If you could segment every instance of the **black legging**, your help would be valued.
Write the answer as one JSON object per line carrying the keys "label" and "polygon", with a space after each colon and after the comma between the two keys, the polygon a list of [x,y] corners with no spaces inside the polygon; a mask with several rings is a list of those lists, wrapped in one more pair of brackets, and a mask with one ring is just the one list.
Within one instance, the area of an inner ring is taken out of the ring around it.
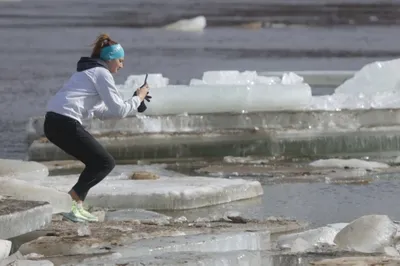
{"label": "black legging", "polygon": [[70,155],[81,161],[86,166],[79,178],[77,182],[72,189],[79,197],[83,201],[84,201],[89,190],[105,178],[112,170],[115,166],[115,162],[113,158],[97,140],[88,132],[84,128],[77,120],[52,112],[47,112],[44,124],[44,133],[48,140]]}

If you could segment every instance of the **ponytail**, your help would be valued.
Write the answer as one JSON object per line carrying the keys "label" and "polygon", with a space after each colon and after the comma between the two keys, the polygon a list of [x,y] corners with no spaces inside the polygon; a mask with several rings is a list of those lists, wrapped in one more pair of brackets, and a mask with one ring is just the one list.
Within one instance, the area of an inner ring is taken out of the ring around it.
{"label": "ponytail", "polygon": [[93,48],[91,56],[93,58],[100,58],[101,50],[102,48],[116,44],[119,44],[110,38],[108,34],[100,34],[97,38],[95,42],[93,44]]}

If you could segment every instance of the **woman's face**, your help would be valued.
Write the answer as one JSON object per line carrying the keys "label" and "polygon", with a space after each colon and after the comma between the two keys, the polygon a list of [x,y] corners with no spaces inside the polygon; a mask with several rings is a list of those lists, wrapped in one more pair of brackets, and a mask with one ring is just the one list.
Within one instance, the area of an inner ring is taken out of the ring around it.
{"label": "woman's face", "polygon": [[119,58],[121,59],[115,59],[108,61],[107,62],[109,70],[112,73],[117,73],[119,69],[123,68],[123,66],[124,58]]}

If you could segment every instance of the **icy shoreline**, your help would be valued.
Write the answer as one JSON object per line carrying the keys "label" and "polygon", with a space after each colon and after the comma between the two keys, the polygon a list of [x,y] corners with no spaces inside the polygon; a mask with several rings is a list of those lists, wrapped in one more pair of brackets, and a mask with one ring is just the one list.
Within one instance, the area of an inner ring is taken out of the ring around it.
{"label": "icy shoreline", "polygon": [[[397,243],[399,226],[385,215],[366,215],[352,221],[326,225],[318,228],[311,228],[304,222],[282,217],[268,217],[258,220],[246,217],[235,211],[205,215],[193,208],[194,215],[174,217],[150,211],[135,209],[116,210],[100,208],[94,206],[90,209],[101,219],[100,223],[76,224],[63,220],[61,216],[54,212],[51,221],[36,228],[30,227],[32,232],[24,235],[19,235],[14,227],[15,237],[11,238],[14,250],[20,250],[9,257],[5,255],[3,263],[19,260],[19,263],[38,263],[38,265],[97,265],[101,263],[108,265],[137,265],[141,263],[145,265],[182,265],[201,265],[205,263],[209,265],[281,265],[329,265],[332,261],[344,266],[346,261],[355,261],[361,263],[378,262],[385,258],[388,262],[400,260]],[[335,172],[341,176],[339,185],[358,178],[365,180],[368,173],[400,172],[398,168],[383,163],[353,159],[349,160],[332,159],[320,160],[307,164],[309,169],[314,169],[314,173],[310,172],[310,180],[317,174],[334,177]],[[4,161],[5,165],[17,167],[4,167],[2,180],[26,179],[28,175],[37,180],[56,180],[57,176],[47,176],[48,173],[69,165],[55,162],[48,163],[49,168],[32,162]],[[304,169],[281,167],[274,170],[270,168],[274,163],[266,159],[245,157],[237,158],[229,156],[224,159],[225,165],[244,170],[237,178],[262,167],[270,174],[280,175],[279,170],[289,176],[304,175]],[[32,216],[23,222],[33,225],[36,220],[51,215],[48,209],[43,213],[36,212],[36,218]],[[210,173],[224,171],[228,173],[231,168],[222,169],[202,168],[198,171]],[[11,250],[11,245],[0,248],[5,254]],[[7,197],[2,200],[5,205],[13,199]],[[150,185],[155,180],[142,180]],[[23,193],[15,196],[24,197]]]}
{"label": "icy shoreline", "polygon": [[[148,175],[129,173],[122,165],[105,182],[94,189],[88,201],[93,211],[103,222],[96,224],[73,224],[62,220],[58,213],[69,210],[70,200],[66,192],[77,177],[77,173],[49,175],[49,168],[39,163],[3,161],[4,175],[1,179],[0,194],[10,197],[2,200],[4,206],[13,200],[50,202],[39,210],[41,219],[26,215],[26,211],[16,211],[13,219],[26,216],[27,224],[15,223],[13,243],[20,243],[19,251],[9,259],[47,260],[47,265],[95,265],[100,262],[112,265],[127,264],[179,265],[185,262],[189,265],[282,265],[328,265],[333,256],[339,266],[349,260],[367,264],[382,261],[383,256],[390,262],[400,259],[398,240],[399,224],[384,214],[371,214],[337,224],[327,224],[318,228],[306,228],[306,223],[287,218],[266,217],[258,220],[246,217],[235,211],[207,214],[207,206],[260,197],[264,193],[261,184],[272,182],[321,182],[338,185],[368,185],[378,179],[380,175],[399,173],[399,157],[387,163],[356,159],[321,159],[305,165],[294,163],[278,164],[265,156],[287,156],[294,158],[313,155],[320,159],[322,154],[332,157],[339,153],[364,155],[370,152],[398,152],[400,145],[400,130],[397,71],[398,59],[386,63],[376,62],[367,66],[337,88],[334,95],[313,97],[309,85],[304,83],[304,79],[293,73],[287,73],[281,77],[261,77],[255,72],[207,72],[201,80],[192,80],[190,86],[169,85],[161,75],[151,75],[149,81],[154,84],[153,96],[165,99],[163,103],[155,103],[149,111],[150,116],[139,116],[118,121],[112,120],[101,122],[94,120],[89,122],[90,130],[119,160],[146,159],[140,163],[145,166],[147,161],[163,158],[184,158],[201,156],[225,159],[223,163],[196,167],[194,177],[157,167]],[[30,149],[31,159],[48,161],[67,158],[42,138],[41,126],[43,119],[31,119],[29,128],[33,142]],[[212,97],[212,102],[218,107],[208,115],[203,105],[196,97],[195,88]],[[81,166],[72,162],[46,162],[52,172]],[[142,81],[140,76],[131,76],[121,88],[126,93]],[[147,211],[140,208],[163,211],[187,211],[187,216],[174,217]],[[254,112],[268,103],[273,112]],[[5,240],[3,254],[7,255],[11,249],[10,243]],[[296,111],[281,111],[298,103]],[[279,100],[274,102],[273,91],[280,93]],[[311,110],[313,106],[323,106],[322,111]],[[174,109],[162,106],[174,102]],[[18,231],[22,234],[32,230],[31,235],[19,236]],[[172,87],[179,93],[168,93]],[[265,96],[259,98],[266,86]],[[54,219],[49,225],[50,214]],[[235,111],[232,106],[240,107]],[[285,97],[285,90],[290,97]]]}

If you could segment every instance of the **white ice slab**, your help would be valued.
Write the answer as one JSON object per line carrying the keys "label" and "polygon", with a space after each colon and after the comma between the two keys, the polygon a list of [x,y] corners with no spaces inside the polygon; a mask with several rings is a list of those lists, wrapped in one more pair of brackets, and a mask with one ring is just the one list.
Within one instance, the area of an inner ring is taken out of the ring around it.
{"label": "white ice slab", "polygon": [[[130,258],[127,262],[126,266],[148,265],[157,266],[204,266],[208,265],[217,266],[273,266],[274,264],[272,258],[263,258],[260,251],[232,251],[230,252],[173,252],[165,253],[153,256],[145,256],[134,258]],[[73,266],[94,266],[101,262],[104,263],[104,260],[91,260],[87,259],[81,263]],[[65,264],[61,266],[72,266],[72,264]]]}
{"label": "white ice slab", "polygon": [[105,215],[105,220],[108,221],[124,221],[129,220],[150,221],[148,220],[155,221],[163,221],[171,219],[171,217],[155,212],[145,210],[141,209],[122,209],[124,210],[119,210],[107,212]]}
{"label": "white ice slab", "polygon": [[[100,207],[121,208],[137,208],[159,210],[187,209],[213,205],[244,199],[256,197],[263,194],[263,190],[261,184],[257,181],[248,181],[241,179],[223,179],[202,177],[198,176],[192,177],[167,177],[163,176],[157,180],[131,180],[127,178],[127,175],[109,176],[93,188],[89,192],[86,202],[91,205]],[[63,191],[67,191],[74,185],[78,178],[77,174],[76,176],[53,176],[43,181],[36,181],[37,184],[54,188]]]}
{"label": "white ice slab", "polygon": [[[241,72],[234,70],[225,70],[223,71],[205,71],[201,80],[196,79],[192,79],[189,85],[168,85],[168,79],[166,79],[160,74],[149,75],[148,82],[150,89],[150,93],[153,98],[152,102],[146,104],[148,108],[145,113],[147,115],[210,113],[233,112],[237,113],[259,111],[282,110],[299,110],[309,105],[311,98],[311,87],[303,82],[303,78],[293,73],[284,73],[282,79],[278,77],[271,77],[259,76],[256,71],[247,71]],[[143,84],[144,79],[144,75],[134,75],[129,77],[124,84],[117,86],[125,98],[131,96],[135,90]]]}
{"label": "white ice slab", "polygon": [[278,246],[282,248],[292,248],[294,244],[297,239],[301,239],[305,241],[309,244],[309,247],[314,247],[324,245],[328,245],[333,246],[335,237],[340,230],[348,224],[337,224],[335,225],[329,225],[322,227],[313,229],[298,233],[294,233],[280,236],[278,239]]}
{"label": "white ice slab", "polygon": [[309,109],[328,110],[357,109],[373,109],[396,108],[400,108],[400,78],[398,74],[400,67],[400,59],[393,59],[395,60],[381,61],[374,62],[366,65],[360,70],[355,73],[353,77],[337,87],[333,95],[329,95],[313,97],[312,98]]}
{"label": "white ice slab", "polygon": [[144,256],[147,255],[156,255],[171,252],[224,252],[244,250],[264,250],[269,249],[271,245],[270,240],[270,233],[267,231],[262,231],[258,232],[225,233],[216,234],[194,235],[185,236],[167,237],[151,239],[145,239],[134,243],[128,246],[115,249],[115,251],[121,254],[124,258]]}
{"label": "white ice slab", "polygon": [[31,232],[36,230],[41,229],[46,226],[51,222],[52,214],[52,209],[50,205],[46,203],[29,202],[23,201],[19,201],[8,199],[0,201],[0,238],[5,239],[11,238],[17,236]]}
{"label": "white ice slab", "polygon": [[365,215],[353,221],[341,230],[335,237],[334,241],[340,249],[344,249],[352,251],[363,252],[367,253],[382,252],[385,247],[392,246],[394,243],[394,239],[397,232],[397,227],[389,217],[385,215]]}
{"label": "white ice slab", "polygon": [[311,99],[311,88],[305,84],[287,85],[278,84],[274,85],[200,85],[193,87],[182,85],[173,85],[163,88],[156,88],[151,90],[151,94],[155,100],[147,104],[148,109],[145,114],[148,115],[177,114],[189,113],[187,114],[216,113],[231,112],[235,113],[280,110],[300,110],[307,106]]}
{"label": "white ice slab", "polygon": [[51,261],[47,260],[16,260],[10,264],[7,264],[7,266],[9,265],[12,266],[54,266],[54,265]]}
{"label": "white ice slab", "polygon": [[8,178],[26,180],[31,180],[32,178],[37,179],[42,179],[47,177],[49,173],[48,168],[44,165],[36,162],[28,161],[15,160],[5,159],[0,159],[0,178],[4,179]]}
{"label": "white ice slab", "polygon": [[366,65],[361,68],[361,70],[357,71],[352,78],[346,81],[341,85],[336,88],[335,93],[354,94],[362,93],[367,94],[379,92],[390,91],[400,91],[400,79],[399,75],[400,63],[400,59],[392,59],[394,60],[382,61],[377,61]]}
{"label": "white ice slab", "polygon": [[169,30],[184,31],[191,31],[193,32],[202,31],[206,28],[207,22],[205,17],[203,16],[199,16],[189,19],[183,19],[167,25],[162,28]]}
{"label": "white ice slab", "polygon": [[32,184],[31,181],[34,180],[38,182],[47,178],[49,173],[48,169],[45,165],[31,161],[0,159],[0,195],[7,196],[20,200],[41,201],[49,202],[53,209],[53,213],[68,211],[71,205],[71,199],[69,195],[50,188]]}
{"label": "white ice slab", "polygon": [[0,261],[8,257],[10,253],[12,245],[12,242],[7,240],[4,240],[0,239]]}
{"label": "white ice slab", "polygon": [[[57,213],[69,211],[72,203],[71,198],[66,192],[61,192],[51,188],[43,186],[38,185],[43,178],[39,178],[35,179],[32,175],[30,182],[16,179],[0,179],[0,195],[10,196],[15,199],[21,200],[36,201],[40,201],[49,202],[51,205],[53,213]],[[34,184],[35,181],[38,184]]]}
{"label": "white ice slab", "polygon": [[361,160],[359,159],[337,159],[333,158],[335,159],[323,159],[317,160],[309,164],[314,167],[330,167],[343,168],[347,167],[352,168],[365,169],[370,170],[382,168],[389,168],[388,164],[378,162]]}

